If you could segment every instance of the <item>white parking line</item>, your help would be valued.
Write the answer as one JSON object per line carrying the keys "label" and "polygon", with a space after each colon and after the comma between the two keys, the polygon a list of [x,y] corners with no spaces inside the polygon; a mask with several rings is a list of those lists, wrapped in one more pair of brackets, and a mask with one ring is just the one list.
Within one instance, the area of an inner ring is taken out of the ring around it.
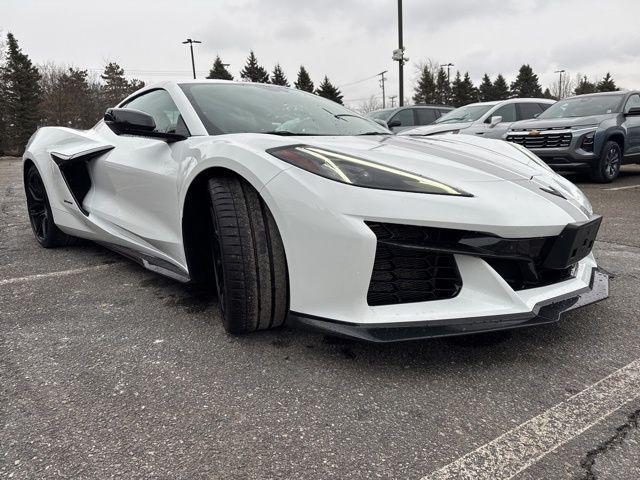
{"label": "white parking line", "polygon": [[47,278],[51,278],[67,276],[87,272],[87,271],[98,270],[108,268],[116,264],[101,264],[88,267],[46,273],[30,275],[28,276],[5,279],[0,279],[0,286],[17,283],[25,283]]}
{"label": "white parking line", "polygon": [[546,455],[598,423],[630,401],[640,396],[640,358],[627,365],[575,395],[438,470],[423,477],[422,480],[466,479],[483,480],[507,480],[525,470]]}
{"label": "white parking line", "polygon": [[606,188],[603,190],[612,191],[623,190],[636,188],[640,188],[640,185],[632,185],[628,186],[618,187],[610,188]]}

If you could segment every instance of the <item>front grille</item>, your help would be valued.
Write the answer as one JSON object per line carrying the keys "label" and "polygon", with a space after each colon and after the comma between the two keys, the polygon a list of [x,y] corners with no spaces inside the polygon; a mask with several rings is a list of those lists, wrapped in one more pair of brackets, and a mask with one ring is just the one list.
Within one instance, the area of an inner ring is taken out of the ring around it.
{"label": "front grille", "polygon": [[455,297],[462,287],[462,280],[453,254],[464,254],[483,258],[515,291],[549,285],[572,278],[573,266],[562,269],[545,268],[543,264],[554,244],[556,237],[543,237],[516,239],[509,239],[482,232],[371,222],[366,222],[378,239],[374,265],[367,298],[369,305],[384,305],[447,299]]}
{"label": "front grille", "polygon": [[537,136],[513,134],[508,134],[507,139],[508,141],[519,144],[529,149],[548,148],[565,148],[570,146],[572,138],[572,135],[569,131],[564,133],[556,133],[542,134]]}

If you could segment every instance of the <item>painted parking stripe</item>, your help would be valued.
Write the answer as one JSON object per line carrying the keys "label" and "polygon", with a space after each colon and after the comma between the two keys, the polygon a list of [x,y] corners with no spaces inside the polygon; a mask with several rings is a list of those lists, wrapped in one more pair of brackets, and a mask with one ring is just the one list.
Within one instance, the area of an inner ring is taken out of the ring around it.
{"label": "painted parking stripe", "polygon": [[6,279],[0,279],[0,286],[4,285],[20,283],[26,283],[43,279],[61,277],[78,274],[90,271],[105,269],[116,264],[103,264],[87,267],[51,272],[47,273],[37,274],[21,277],[17,277]]}
{"label": "painted parking stripe", "polygon": [[640,185],[629,185],[631,186],[616,187],[612,188],[607,188],[603,190],[612,191],[623,190],[636,188],[640,188]]}
{"label": "painted parking stripe", "polygon": [[423,477],[422,480],[466,479],[483,480],[507,480],[525,470],[546,455],[598,423],[630,401],[640,396],[640,358],[622,368],[582,391],[451,463]]}

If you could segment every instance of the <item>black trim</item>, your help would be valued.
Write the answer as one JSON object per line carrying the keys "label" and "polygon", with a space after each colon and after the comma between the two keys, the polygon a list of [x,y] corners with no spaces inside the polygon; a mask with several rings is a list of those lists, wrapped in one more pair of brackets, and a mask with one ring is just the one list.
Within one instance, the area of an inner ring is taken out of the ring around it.
{"label": "black trim", "polygon": [[601,269],[593,268],[589,287],[536,304],[530,312],[515,314],[415,322],[375,324],[363,324],[339,321],[291,311],[286,320],[287,325],[307,328],[337,336],[375,343],[383,343],[462,335],[519,328],[557,322],[565,312],[605,299],[609,296],[609,275]]}

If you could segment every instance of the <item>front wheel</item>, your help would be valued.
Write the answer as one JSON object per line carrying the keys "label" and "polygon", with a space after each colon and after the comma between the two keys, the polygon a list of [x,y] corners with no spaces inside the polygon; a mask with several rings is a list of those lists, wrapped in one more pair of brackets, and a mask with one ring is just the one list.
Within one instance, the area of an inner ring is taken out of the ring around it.
{"label": "front wheel", "polygon": [[220,310],[226,332],[238,334],[281,326],[284,322],[288,307],[288,284],[285,252],[279,232],[271,213],[254,188],[246,182],[236,177],[215,177],[209,180],[210,210],[213,227],[211,244],[213,252],[214,270]]}
{"label": "front wheel", "polygon": [[622,159],[622,152],[620,147],[616,141],[609,141],[605,144],[600,157],[592,169],[591,176],[592,180],[601,183],[610,183],[618,177],[620,170]]}

